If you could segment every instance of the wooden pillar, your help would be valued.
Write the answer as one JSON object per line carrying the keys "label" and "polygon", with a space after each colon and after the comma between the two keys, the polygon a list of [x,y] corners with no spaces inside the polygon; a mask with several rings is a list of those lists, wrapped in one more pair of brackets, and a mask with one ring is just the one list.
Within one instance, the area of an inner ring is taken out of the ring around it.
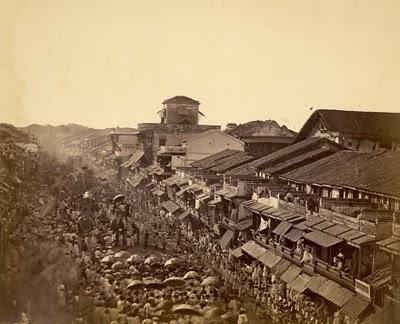
{"label": "wooden pillar", "polygon": [[352,278],[354,279],[358,273],[358,258],[357,258],[359,251],[358,249],[354,249],[352,259]]}
{"label": "wooden pillar", "polygon": [[377,248],[373,247],[372,263],[372,267],[371,274],[374,274],[375,270],[376,256],[376,249]]}
{"label": "wooden pillar", "polygon": [[359,278],[360,280],[361,276],[361,269],[362,253],[362,247],[360,246],[358,254],[358,271],[357,278]]}

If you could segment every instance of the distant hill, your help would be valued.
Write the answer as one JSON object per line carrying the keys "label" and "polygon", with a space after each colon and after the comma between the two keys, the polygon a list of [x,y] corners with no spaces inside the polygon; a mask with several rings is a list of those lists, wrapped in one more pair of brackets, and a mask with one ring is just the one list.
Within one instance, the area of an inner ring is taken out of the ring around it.
{"label": "distant hill", "polygon": [[32,141],[32,140],[27,133],[17,128],[10,124],[2,123],[0,125],[0,140],[10,139],[15,142],[19,142],[28,143]]}
{"label": "distant hill", "polygon": [[231,123],[229,129],[225,131],[230,135],[238,138],[252,136],[273,136],[294,137],[297,133],[291,130],[284,125],[280,126],[276,121],[272,120],[260,121],[262,120],[251,121],[246,123],[235,126]]}

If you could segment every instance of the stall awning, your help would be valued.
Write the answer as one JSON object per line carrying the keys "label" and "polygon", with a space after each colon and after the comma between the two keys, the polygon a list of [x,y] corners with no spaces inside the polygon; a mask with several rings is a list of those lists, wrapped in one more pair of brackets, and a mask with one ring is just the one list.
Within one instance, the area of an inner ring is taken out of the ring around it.
{"label": "stall awning", "polygon": [[229,192],[225,193],[227,194],[223,194],[223,197],[227,199],[231,199],[237,197],[237,192],[235,191],[231,191]]}
{"label": "stall awning", "polygon": [[234,236],[234,232],[230,230],[227,230],[220,239],[219,242],[220,245],[223,250],[225,250],[230,243]]}
{"label": "stall awning", "polygon": [[282,221],[273,231],[273,233],[278,235],[281,236],[287,233],[289,230],[289,229],[294,225],[290,223],[285,221]]}
{"label": "stall awning", "polygon": [[219,199],[214,199],[210,201],[207,203],[211,206],[215,206],[220,203],[221,203],[223,202]]}
{"label": "stall awning", "polygon": [[180,208],[180,206],[174,202],[170,200],[168,200],[162,203],[162,207],[166,209],[168,212],[173,213],[179,210]]}
{"label": "stall awning", "polygon": [[370,303],[367,299],[359,295],[355,295],[342,307],[340,311],[344,314],[348,316],[351,321],[354,321],[362,315],[362,314],[366,309]]}
{"label": "stall awning", "polygon": [[318,231],[313,231],[303,235],[304,238],[320,246],[327,248],[337,244],[343,241],[342,239],[338,238],[322,232]]}
{"label": "stall awning", "polygon": [[258,259],[259,261],[265,265],[270,269],[276,265],[280,260],[281,262],[282,257],[269,250],[266,251],[266,252],[261,255]]}
{"label": "stall awning", "polygon": [[351,230],[350,228],[339,224],[338,224],[324,230],[324,232],[331,235],[336,236],[340,234],[344,233]]}
{"label": "stall awning", "polygon": [[271,271],[275,276],[280,277],[288,268],[292,263],[289,261],[285,259],[281,259],[276,265],[271,268]]}
{"label": "stall awning", "polygon": [[251,203],[245,205],[245,207],[252,211],[253,212],[260,213],[264,210],[269,209],[272,207],[267,205],[260,203],[256,201],[252,201]]}
{"label": "stall awning", "polygon": [[143,179],[144,181],[144,177],[143,177],[139,175],[138,175],[132,179],[127,178],[127,181],[132,188],[136,188],[142,181]]}
{"label": "stall awning", "polygon": [[243,252],[241,248],[239,247],[235,249],[229,251],[230,254],[236,258],[238,258],[242,256],[243,256]]}
{"label": "stall awning", "polygon": [[188,210],[186,210],[177,217],[178,219],[178,220],[182,221],[186,219],[186,218],[190,216],[191,212]]}
{"label": "stall awning", "polygon": [[391,237],[386,239],[378,242],[377,243],[381,250],[383,250],[392,254],[399,255],[400,255],[400,237],[393,236]]}
{"label": "stall awning", "polygon": [[287,269],[281,276],[281,280],[285,282],[285,283],[289,283],[293,281],[298,277],[301,272],[301,268],[300,268],[295,265],[290,265]]}
{"label": "stall awning", "polygon": [[178,197],[182,196],[184,192],[186,192],[189,188],[191,186],[186,186],[188,187],[185,187],[180,190],[176,193],[177,198]]}
{"label": "stall awning", "polygon": [[243,231],[248,229],[252,226],[253,222],[253,220],[251,219],[245,219],[238,222],[233,225],[235,229],[239,231]]}
{"label": "stall awning", "polygon": [[364,235],[354,239],[351,239],[348,243],[351,245],[353,245],[358,247],[362,245],[370,243],[376,241],[376,237],[372,235],[366,234],[364,234]]}
{"label": "stall awning", "polygon": [[160,197],[165,194],[165,191],[162,190],[158,188],[154,189],[152,192],[153,194],[158,196]]}
{"label": "stall awning", "polygon": [[301,230],[296,228],[292,228],[284,237],[289,240],[293,242],[296,242],[303,237],[303,235],[305,232]]}
{"label": "stall awning", "polygon": [[298,292],[299,293],[303,293],[306,288],[307,284],[311,278],[312,277],[308,275],[303,273],[304,274],[301,274],[293,281],[288,284],[290,288],[291,288]]}
{"label": "stall awning", "polygon": [[341,286],[335,282],[324,277],[318,274],[315,274],[306,285],[307,289],[319,295],[325,299],[333,303],[339,307],[341,307],[344,305],[352,298],[353,294],[351,291]]}
{"label": "stall awning", "polygon": [[251,240],[251,241],[246,242],[241,248],[241,249],[252,257],[256,259],[261,256],[261,255],[267,251],[265,248],[255,242]]}

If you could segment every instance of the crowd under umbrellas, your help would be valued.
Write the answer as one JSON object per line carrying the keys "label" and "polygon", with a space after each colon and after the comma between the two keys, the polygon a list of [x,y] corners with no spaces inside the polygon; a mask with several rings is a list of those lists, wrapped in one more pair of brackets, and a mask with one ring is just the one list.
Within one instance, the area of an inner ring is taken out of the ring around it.
{"label": "crowd under umbrellas", "polygon": [[59,197],[57,219],[63,230],[63,244],[70,255],[77,260],[79,274],[74,282],[60,282],[57,291],[60,308],[74,314],[77,323],[236,323],[240,324],[257,322],[272,323],[324,323],[327,317],[324,305],[301,295],[295,300],[288,298],[280,283],[264,276],[259,264],[254,263],[248,264],[233,259],[229,253],[221,250],[216,239],[211,237],[206,230],[195,235],[182,231],[174,218],[165,214],[146,190],[137,190],[113,195],[111,190],[97,187],[95,191],[76,197]]}
{"label": "crowd under umbrellas", "polygon": [[[96,198],[86,191],[78,202],[70,199],[64,206],[75,217],[70,218],[76,225],[65,226],[72,231],[63,234],[63,240],[69,253],[79,261],[80,269],[79,284],[75,291],[68,289],[75,285],[62,282],[58,287],[59,306],[75,313],[77,322],[96,323],[170,323],[178,322],[187,323],[204,323],[206,319],[211,322],[223,313],[222,302],[219,298],[219,290],[223,284],[219,274],[195,261],[192,254],[175,254],[170,251],[149,249],[148,245],[149,235],[147,231],[142,237],[143,244],[139,244],[138,226],[126,217],[125,195],[117,194],[110,202],[109,206],[103,201],[97,207]],[[120,220],[123,227],[111,226]],[[104,213],[109,216],[104,219]]]}

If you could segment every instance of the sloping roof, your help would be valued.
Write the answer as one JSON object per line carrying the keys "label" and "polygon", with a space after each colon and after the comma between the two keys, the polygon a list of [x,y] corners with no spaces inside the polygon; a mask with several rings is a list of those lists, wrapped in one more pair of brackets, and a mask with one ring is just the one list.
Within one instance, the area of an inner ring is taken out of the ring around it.
{"label": "sloping roof", "polygon": [[290,223],[285,221],[282,221],[273,231],[273,233],[281,236],[287,233],[293,225],[293,224]]}
{"label": "sloping roof", "polygon": [[400,134],[398,126],[400,123],[400,113],[369,112],[363,111],[349,111],[341,110],[317,109],[310,117],[303,126],[296,138],[296,142],[303,140],[309,136],[310,131],[319,120],[323,123],[327,130],[330,131],[377,139],[400,140]]}
{"label": "sloping roof", "polygon": [[168,212],[173,213],[180,209],[180,206],[176,204],[176,203],[171,200],[168,200],[162,203],[162,207],[166,209]]}
{"label": "sloping roof", "polygon": [[205,167],[214,165],[218,162],[215,162],[219,160],[232,155],[240,151],[237,150],[226,149],[222,151],[209,156],[192,163],[191,166],[195,168],[205,168]]}
{"label": "sloping roof", "polygon": [[298,292],[298,293],[302,293],[307,287],[306,286],[309,281],[311,278],[311,276],[309,276],[306,274],[302,273],[293,281],[288,284],[290,288],[291,288]]}
{"label": "sloping roof", "polygon": [[313,231],[303,235],[304,238],[316,244],[326,248],[334,245],[339,243],[343,241],[342,239],[338,238],[322,232],[318,231]]}
{"label": "sloping roof", "polygon": [[380,248],[381,249],[392,254],[399,255],[400,255],[400,237],[392,236],[384,240],[377,242],[377,243]]}
{"label": "sloping roof", "polygon": [[183,142],[190,143],[196,141],[204,137],[218,134],[219,135],[230,139],[231,140],[241,144],[244,145],[244,142],[239,139],[217,129],[212,129],[205,131],[195,135],[191,137],[185,141]]}
{"label": "sloping roof", "polygon": [[174,96],[174,97],[167,99],[162,102],[162,104],[200,104],[200,102],[191,98],[184,96]]}
{"label": "sloping roof", "polygon": [[341,307],[345,304],[352,298],[353,294],[351,291],[341,286],[335,282],[324,277],[318,274],[315,274],[306,285],[307,289],[308,289],[324,298],[338,306]]}
{"label": "sloping roof", "polygon": [[366,309],[370,303],[370,302],[361,296],[359,295],[355,295],[341,308],[341,312],[348,316],[352,322],[353,321],[356,320]]}
{"label": "sloping roof", "polygon": [[145,153],[144,152],[139,150],[140,151],[137,151],[124,163],[120,165],[124,167],[129,167],[136,163],[143,157]]}
{"label": "sloping roof", "polygon": [[[233,174],[240,174],[241,171],[247,171],[246,174],[253,174],[255,169],[265,169],[268,167],[278,166],[281,162],[283,167],[288,159],[296,158],[298,156],[303,156],[306,152],[315,150],[319,148],[324,148],[326,151],[329,148],[335,151],[342,149],[344,149],[344,147],[334,142],[327,139],[321,138],[309,138],[305,140],[285,147],[281,149],[259,158],[244,165],[239,168],[232,169],[231,172]],[[291,162],[296,164],[296,161]]]}
{"label": "sloping roof", "polygon": [[263,172],[269,174],[280,174],[295,169],[299,167],[310,163],[339,151],[339,148],[331,146],[322,145],[304,153],[295,156],[291,158],[286,159],[280,163],[274,164],[262,169]]}
{"label": "sloping roof", "polygon": [[280,126],[276,121],[272,120],[260,121],[262,120],[255,120],[239,125],[228,131],[227,131],[230,135],[238,137],[247,136],[279,136],[292,137],[296,136],[296,133],[285,126]]}
{"label": "sloping roof", "polygon": [[295,265],[290,265],[286,271],[281,275],[281,280],[285,282],[285,283],[289,283],[293,281],[298,277],[301,272],[301,268],[300,268]]}
{"label": "sloping roof", "polygon": [[218,164],[208,169],[211,171],[217,173],[222,173],[228,170],[238,166],[255,159],[255,157],[245,152],[238,151],[237,153],[226,158],[219,160]]}
{"label": "sloping roof", "polygon": [[317,161],[281,175],[282,178],[300,182],[349,187],[390,196],[400,197],[400,183],[398,180],[400,177],[400,152],[390,151],[383,151],[364,153],[349,151],[341,151]]}
{"label": "sloping roof", "polygon": [[227,248],[231,241],[234,237],[234,233],[233,231],[228,229],[223,235],[220,239],[219,242],[220,245],[223,251],[224,250]]}

